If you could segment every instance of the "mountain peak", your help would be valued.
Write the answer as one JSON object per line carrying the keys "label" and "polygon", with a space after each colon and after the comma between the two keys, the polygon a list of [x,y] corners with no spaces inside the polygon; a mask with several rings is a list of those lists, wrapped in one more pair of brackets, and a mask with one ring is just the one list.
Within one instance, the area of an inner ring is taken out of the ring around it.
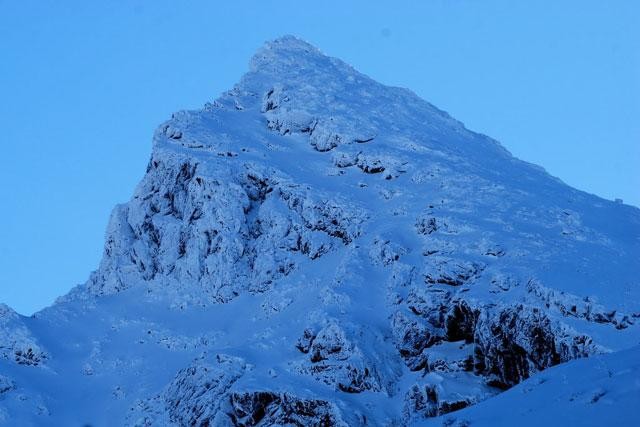
{"label": "mountain peak", "polygon": [[319,49],[307,42],[293,35],[285,35],[265,43],[256,53],[250,61],[250,67],[251,71],[259,71],[262,67],[292,65],[303,62],[312,58],[328,58]]}
{"label": "mountain peak", "polygon": [[[294,36],[288,35],[266,43],[251,59],[249,71],[241,79],[234,89],[219,100],[223,103],[228,100],[245,108],[256,108],[263,111],[270,122],[300,122],[298,128],[303,129],[311,122],[317,122],[323,127],[330,127],[329,133],[342,133],[350,143],[356,140],[368,140],[374,135],[384,136],[390,131],[394,134],[394,138],[380,138],[380,141],[391,141],[402,133],[410,134],[419,123],[429,123],[429,133],[418,138],[424,141],[439,141],[437,149],[448,150],[455,145],[457,150],[469,151],[464,155],[471,158],[476,156],[475,149],[488,150],[504,159],[505,151],[494,141],[472,134],[458,121],[406,89],[384,85],[361,73],[340,59],[326,55],[312,45]],[[450,138],[452,131],[461,138]],[[285,127],[283,132],[291,131]]]}
{"label": "mountain peak", "polygon": [[300,54],[318,54],[323,55],[319,49],[310,43],[296,36],[290,34],[286,34],[275,39],[265,42],[262,48],[272,51],[288,52]]}
{"label": "mountain peak", "polygon": [[[638,262],[640,211],[576,191],[505,152],[492,139],[465,129],[462,124],[409,91],[383,85],[293,36],[285,36],[266,44],[252,59],[250,69],[235,87],[201,110],[176,113],[158,128],[146,173],[129,201],[114,208],[107,230],[103,259],[86,284],[32,318],[23,318],[0,304],[0,420],[9,419],[12,425],[46,424],[177,425],[412,425],[428,418],[478,404],[556,364],[625,348],[640,340],[640,288],[633,283],[640,274]],[[590,407],[604,395],[601,389],[583,399]],[[524,385],[543,394],[545,380]],[[603,412],[616,412],[622,403]]]}

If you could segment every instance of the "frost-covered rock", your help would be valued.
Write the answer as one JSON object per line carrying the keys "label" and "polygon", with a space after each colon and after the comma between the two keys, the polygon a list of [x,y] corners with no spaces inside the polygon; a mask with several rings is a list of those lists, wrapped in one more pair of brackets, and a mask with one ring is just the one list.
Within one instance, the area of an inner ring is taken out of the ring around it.
{"label": "frost-covered rock", "polygon": [[428,356],[424,351],[440,339],[429,327],[416,320],[411,319],[401,312],[397,312],[393,317],[392,326],[395,336],[396,344],[400,353],[410,370],[414,371],[423,369],[427,366],[428,360]]}
{"label": "frost-covered rock", "polygon": [[226,302],[246,290],[263,291],[279,278],[287,275],[300,261],[296,254],[301,254],[313,260],[333,250],[336,245],[347,244],[360,234],[360,225],[367,218],[363,210],[346,202],[324,199],[273,175],[249,164],[240,175],[231,174],[225,180],[210,176],[197,161],[188,157],[159,155],[151,160],[147,173],[130,203],[116,207],[110,219],[103,259],[99,269],[89,278],[88,287],[95,294],[113,294],[125,289],[134,283],[168,281],[180,285],[193,285],[200,288],[215,302]]}
{"label": "frost-covered rock", "polygon": [[438,407],[438,394],[436,386],[420,386],[415,384],[406,392],[405,400],[404,415],[406,419],[421,418],[435,417],[439,414]]}
{"label": "frost-covered rock", "polygon": [[315,334],[306,328],[295,347],[307,356],[305,361],[296,364],[298,371],[310,375],[319,381],[334,387],[340,391],[350,393],[360,393],[367,390],[376,391],[382,390],[377,371],[358,347],[348,339],[343,329],[334,323],[330,323]]}
{"label": "frost-covered rock", "polygon": [[246,366],[242,360],[222,355],[217,355],[215,364],[197,363],[179,372],[167,388],[164,394],[164,398],[170,420],[180,425],[205,425],[213,420],[219,412],[222,398],[230,387],[244,372]]}
{"label": "frost-covered rock", "polygon": [[370,255],[373,262],[378,264],[389,265],[399,260],[401,256],[406,254],[407,250],[403,247],[390,241],[391,240],[380,237],[375,237],[371,246]]}
{"label": "frost-covered rock", "polygon": [[503,308],[496,311],[490,309],[482,312],[478,319],[474,334],[475,350],[474,358],[476,371],[488,376],[490,382],[499,387],[507,387],[515,385],[535,373],[562,362],[581,357],[586,357],[601,351],[588,336],[571,337],[567,340],[566,332],[556,325],[540,309],[519,305]]}
{"label": "frost-covered rock", "polygon": [[405,421],[409,421],[410,423],[414,423],[422,419],[435,417],[462,409],[474,403],[474,399],[462,396],[450,398],[443,398],[440,394],[439,386],[430,384],[424,385],[415,384],[410,387],[405,396],[403,413]]}
{"label": "frost-covered rock", "polygon": [[471,282],[480,275],[484,268],[482,264],[475,262],[436,257],[434,262],[430,264],[425,273],[425,282],[432,284],[442,284],[452,286],[460,286]]}
{"label": "frost-covered rock", "polygon": [[329,402],[318,399],[301,398],[289,393],[264,390],[253,390],[249,391],[237,386],[238,380],[251,368],[241,358],[225,355],[219,355],[210,358],[206,356],[196,360],[188,367],[180,370],[160,395],[145,401],[137,402],[128,418],[131,425],[140,426],[170,425],[183,426],[257,426],[290,425],[345,426],[337,407]]}
{"label": "frost-covered rock", "polygon": [[277,393],[266,391],[252,391],[250,392],[235,392],[230,395],[227,415],[230,421],[230,425],[237,426],[307,426],[330,427],[337,426],[344,427],[348,425],[341,418],[339,410],[331,403],[323,400],[313,399],[303,399],[287,393]]}
{"label": "frost-covered rock", "polygon": [[481,310],[477,308],[470,306],[468,302],[461,299],[451,301],[447,312],[445,315],[445,326],[446,337],[448,341],[458,341],[463,340],[469,343],[474,341],[477,323]]}
{"label": "frost-covered rock", "polygon": [[130,423],[137,426],[163,425],[168,422],[178,425],[221,425],[221,406],[227,404],[224,400],[229,398],[229,389],[244,373],[247,367],[242,359],[224,355],[218,355],[210,358],[206,357],[197,359],[189,366],[179,371],[161,394],[146,401],[141,401],[132,409],[134,414],[130,416]]}
{"label": "frost-covered rock", "polygon": [[561,291],[550,289],[534,281],[530,281],[527,285],[527,291],[533,296],[537,297],[546,307],[558,310],[564,317],[575,317],[584,319],[591,322],[609,324],[613,325],[617,329],[624,329],[636,323],[633,316],[619,312],[614,309],[607,309],[593,300],[593,298],[585,297],[581,298],[577,296]]}
{"label": "frost-covered rock", "polygon": [[44,362],[47,358],[47,354],[39,345],[29,329],[25,324],[20,315],[4,304],[0,304],[0,359],[7,359],[19,365],[36,366]]}

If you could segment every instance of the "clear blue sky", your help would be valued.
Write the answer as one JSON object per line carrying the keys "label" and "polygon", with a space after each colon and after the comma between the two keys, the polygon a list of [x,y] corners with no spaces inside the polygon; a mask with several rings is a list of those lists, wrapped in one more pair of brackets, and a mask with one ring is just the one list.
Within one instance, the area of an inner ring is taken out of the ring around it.
{"label": "clear blue sky", "polygon": [[172,111],[199,107],[233,85],[246,69],[250,56],[264,41],[288,33],[302,37],[330,55],[340,57],[380,82],[409,88],[474,129],[498,139],[516,156],[541,165],[572,186],[611,199],[618,196],[633,204],[640,204],[640,1],[449,1],[210,1],[126,0],[102,2],[38,0],[0,0],[0,137],[2,162],[0,168],[0,300],[29,315],[86,279],[99,262],[108,215],[114,204],[128,200],[149,159],[151,133]]}

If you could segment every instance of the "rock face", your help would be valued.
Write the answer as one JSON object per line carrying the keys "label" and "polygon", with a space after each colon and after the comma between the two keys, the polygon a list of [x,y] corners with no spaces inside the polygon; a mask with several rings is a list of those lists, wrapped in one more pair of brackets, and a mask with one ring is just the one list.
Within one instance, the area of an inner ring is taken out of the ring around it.
{"label": "rock face", "polygon": [[226,355],[217,355],[213,357],[204,356],[196,360],[188,367],[180,370],[161,394],[151,399],[138,402],[129,416],[129,423],[136,426],[159,425],[202,426],[217,425],[244,426],[307,425],[328,426],[345,425],[336,407],[327,401],[300,398],[288,393],[279,393],[267,390],[243,391],[233,391],[232,386],[251,368],[242,359]]}
{"label": "rock face", "polygon": [[344,331],[336,323],[330,323],[316,334],[306,329],[295,347],[307,355],[299,367],[300,372],[308,374],[328,385],[334,386],[337,390],[348,393],[360,393],[368,390],[375,391],[381,391],[381,386],[377,378],[375,368],[366,359],[361,350],[348,340]]}
{"label": "rock face", "polygon": [[11,361],[19,365],[32,366],[37,366],[42,363],[47,359],[47,355],[37,342],[21,317],[14,311],[4,304],[0,304],[0,358]]}
{"label": "rock face", "polygon": [[640,339],[640,262],[640,211],[571,189],[537,167],[515,159],[495,141],[476,133],[407,90],[383,86],[294,37],[285,37],[267,44],[252,58],[249,71],[234,88],[200,110],[179,112],[157,129],[146,173],[129,201],[115,207],[109,222],[102,261],[90,278],[51,307],[27,319],[0,305],[0,420],[13,425],[135,425],[262,426],[407,425],[442,416],[448,417],[466,407],[480,407],[498,394],[555,365],[627,348]]}
{"label": "rock face", "polygon": [[288,184],[273,171],[248,166],[230,182],[235,173],[229,170],[224,182],[199,172],[199,163],[180,157],[167,160],[153,158],[146,175],[130,204],[116,207],[110,221],[104,257],[99,270],[93,274],[88,284],[90,290],[99,295],[116,293],[135,283],[153,280],[157,277],[200,288],[213,302],[227,302],[244,291],[260,292],[268,289],[273,281],[289,274],[296,264],[296,254],[316,259],[340,245],[348,244],[358,235],[362,212],[332,201],[322,200],[295,184]]}
{"label": "rock face", "polygon": [[230,397],[229,403],[232,409],[228,415],[233,426],[279,426],[283,425],[328,427],[333,426],[348,426],[341,419],[335,407],[327,401],[310,399],[301,399],[286,393],[278,394],[271,392],[253,392],[233,393]]}
{"label": "rock face", "polygon": [[492,384],[502,388],[507,388],[516,384],[527,378],[532,374],[572,358],[585,357],[599,352],[597,346],[588,346],[591,342],[590,338],[586,337],[587,344],[582,351],[560,354],[560,331],[552,325],[551,320],[538,309],[518,305],[502,309],[497,313],[483,312],[475,328],[474,340],[476,344],[474,350],[475,368],[476,372],[489,376]]}

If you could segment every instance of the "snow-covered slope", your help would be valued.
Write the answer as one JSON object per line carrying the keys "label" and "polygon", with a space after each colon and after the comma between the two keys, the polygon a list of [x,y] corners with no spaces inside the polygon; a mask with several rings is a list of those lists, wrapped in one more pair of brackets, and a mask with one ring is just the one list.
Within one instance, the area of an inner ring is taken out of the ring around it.
{"label": "snow-covered slope", "polygon": [[619,426],[634,426],[640,424],[640,410],[638,406],[640,395],[640,347],[636,346],[629,350],[572,361],[552,368],[527,380],[504,393],[482,403],[440,418],[426,420],[419,425],[428,426],[448,425],[452,426],[497,427],[577,426],[586,427]]}
{"label": "snow-covered slope", "polygon": [[[601,356],[640,344],[640,210],[573,190],[538,167],[514,158],[494,140],[466,129],[462,124],[405,89],[385,87],[294,37],[285,37],[267,44],[252,58],[249,71],[234,88],[201,110],[178,112],[156,130],[150,163],[130,202],[115,207],[108,226],[103,260],[87,282],[31,318],[23,318],[6,307],[0,308],[0,420],[9,425],[397,425],[431,422],[450,424],[514,423],[526,409],[554,421],[552,409],[585,421],[596,411],[605,418],[629,403],[639,402],[637,351]],[[581,370],[594,368],[610,362],[613,375],[591,374],[606,394],[591,406],[581,404],[593,390],[580,377]],[[634,422],[617,413],[621,424]],[[580,405],[569,402],[574,393]]]}

